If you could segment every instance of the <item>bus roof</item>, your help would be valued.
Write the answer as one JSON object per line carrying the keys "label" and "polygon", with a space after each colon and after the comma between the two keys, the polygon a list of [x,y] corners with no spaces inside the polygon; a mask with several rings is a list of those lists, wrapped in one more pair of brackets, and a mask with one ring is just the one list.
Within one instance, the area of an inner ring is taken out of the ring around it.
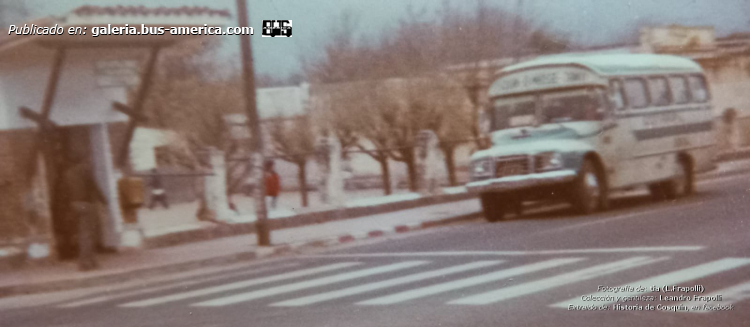
{"label": "bus roof", "polygon": [[702,73],[702,68],[694,61],[686,58],[670,55],[644,54],[563,54],[557,55],[544,56],[514,65],[503,68],[500,73],[505,74],[540,66],[581,66],[589,69],[598,74],[607,76],[616,75],[651,74],[666,73]]}

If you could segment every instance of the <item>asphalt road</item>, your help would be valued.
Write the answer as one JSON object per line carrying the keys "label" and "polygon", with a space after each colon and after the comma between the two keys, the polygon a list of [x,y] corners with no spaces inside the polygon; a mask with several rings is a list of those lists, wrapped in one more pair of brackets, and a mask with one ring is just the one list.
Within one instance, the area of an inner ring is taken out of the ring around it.
{"label": "asphalt road", "polygon": [[[551,210],[500,223],[471,222],[347,246],[343,248],[229,267],[210,273],[57,293],[0,299],[0,326],[208,326],[380,326],[750,326],[750,174],[698,183],[698,194],[676,201],[654,202],[646,196],[631,196],[614,201],[611,211],[584,217],[573,215],[566,209]],[[705,308],[730,310],[707,312]]]}

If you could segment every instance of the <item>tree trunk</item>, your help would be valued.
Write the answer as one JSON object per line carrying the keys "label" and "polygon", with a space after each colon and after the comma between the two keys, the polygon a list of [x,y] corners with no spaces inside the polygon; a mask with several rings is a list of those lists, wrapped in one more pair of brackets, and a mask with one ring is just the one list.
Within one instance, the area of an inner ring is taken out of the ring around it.
{"label": "tree trunk", "polygon": [[388,158],[386,157],[384,158],[378,160],[378,161],[381,167],[381,173],[382,171],[381,177],[383,185],[384,195],[388,195],[392,194],[392,189],[390,172],[388,162]]}
{"label": "tree trunk", "polygon": [[448,176],[449,186],[456,186],[457,184],[456,174],[455,167],[455,146],[446,146],[441,150],[443,150],[445,163]]}
{"label": "tree trunk", "polygon": [[302,160],[297,162],[298,170],[298,181],[300,189],[301,199],[301,203],[303,207],[308,207],[308,189],[306,179],[306,161]]}
{"label": "tree trunk", "polygon": [[414,152],[410,149],[402,152],[403,154],[404,162],[407,166],[408,179],[409,183],[409,190],[412,192],[416,192],[419,186],[418,183],[418,173],[416,165]]}

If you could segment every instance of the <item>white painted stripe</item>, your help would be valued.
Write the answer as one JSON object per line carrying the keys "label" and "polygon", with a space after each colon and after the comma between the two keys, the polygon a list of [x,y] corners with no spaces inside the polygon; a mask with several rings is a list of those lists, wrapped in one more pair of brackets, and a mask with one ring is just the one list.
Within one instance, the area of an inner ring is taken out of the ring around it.
{"label": "white painted stripe", "polygon": [[[642,286],[647,289],[645,292],[620,292],[615,295],[619,296],[634,296],[650,292],[649,288],[652,286],[673,285],[689,281],[750,264],[750,259],[744,258],[726,258],[723,259],[680,270],[645,279],[622,285],[620,287],[635,287]],[[583,301],[581,297],[577,297],[561,302],[552,305],[552,307],[564,308],[568,308],[568,305],[602,305],[612,303],[615,301]],[[597,292],[589,295],[596,296],[612,295],[613,293]]]}
{"label": "white painted stripe", "polygon": [[294,267],[300,265],[297,263],[289,263],[271,267],[267,267],[251,270],[237,271],[206,277],[198,277],[192,280],[154,287],[119,293],[108,294],[86,299],[66,303],[58,306],[60,308],[74,308],[89,305],[96,304],[139,295],[152,293],[164,290],[173,289],[230,278],[242,276],[252,276],[267,271]]}
{"label": "white painted stripe", "polygon": [[253,279],[231,283],[203,289],[186,292],[134,302],[127,303],[119,306],[126,307],[145,307],[197,297],[258,285],[288,279],[301,277],[360,265],[362,263],[356,262],[344,262],[313,268],[300,270],[262,278]]}
{"label": "white painted stripe", "polygon": [[404,252],[382,253],[357,253],[335,254],[313,255],[304,256],[309,258],[328,257],[338,257],[342,258],[363,257],[413,257],[417,256],[432,257],[457,256],[514,256],[537,255],[559,255],[582,254],[621,253],[656,252],[682,252],[699,251],[705,248],[702,246],[666,246],[662,247],[646,247],[612,248],[576,249],[524,251],[453,251],[431,252]]}
{"label": "white painted stripe", "polygon": [[585,227],[608,223],[630,218],[659,218],[654,216],[656,214],[669,211],[674,212],[684,210],[694,207],[704,206],[706,202],[699,202],[697,203],[693,203],[677,206],[671,205],[668,207],[660,208],[652,210],[648,210],[609,217],[571,225],[564,227],[547,230],[532,234],[532,236],[564,232],[570,230],[579,229]]}
{"label": "white painted stripe", "polygon": [[397,303],[405,301],[473,286],[500,280],[507,278],[552,268],[585,260],[581,258],[563,258],[561,259],[553,259],[540,262],[498,271],[486,274],[434,285],[407,291],[372,299],[357,303],[359,305],[385,305]]}
{"label": "white painted stripe", "polygon": [[427,264],[429,261],[407,261],[404,262],[346,273],[285,285],[254,291],[236,294],[231,296],[215,299],[194,304],[191,306],[208,307],[224,306],[253,300],[265,297],[321,286],[374,275],[396,271],[421,265]]}
{"label": "white painted stripe", "polygon": [[385,288],[421,281],[426,279],[444,276],[481,268],[497,265],[504,261],[479,261],[461,265],[409,275],[388,280],[371,283],[319,294],[299,298],[272,304],[272,306],[302,306],[344,297],[368,292]]}
{"label": "white painted stripe", "polygon": [[717,311],[705,309],[704,305],[710,306],[712,307],[718,305],[727,306],[741,302],[750,298],[750,282],[747,282],[723,289],[709,295],[701,294],[697,296],[706,296],[711,297],[722,296],[721,301],[712,301],[702,302],[698,299],[695,301],[686,301],[681,303],[680,305],[684,305],[691,309],[694,306],[700,306],[700,310],[681,311],[679,312],[702,313],[709,313]]}
{"label": "white painted stripe", "polygon": [[580,270],[526,283],[516,285],[467,297],[449,302],[447,304],[478,305],[483,305],[531,294],[566,285],[625,270],[668,259],[668,258],[633,257],[627,259],[605,264],[595,266]]}

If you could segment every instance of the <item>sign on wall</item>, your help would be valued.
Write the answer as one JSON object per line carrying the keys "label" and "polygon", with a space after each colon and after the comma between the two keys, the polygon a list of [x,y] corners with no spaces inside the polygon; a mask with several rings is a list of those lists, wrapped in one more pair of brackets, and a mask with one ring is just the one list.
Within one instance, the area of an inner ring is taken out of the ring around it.
{"label": "sign on wall", "polygon": [[95,63],[95,73],[97,81],[97,85],[102,88],[115,87],[129,87],[138,85],[139,79],[139,63],[135,60],[102,60]]}

